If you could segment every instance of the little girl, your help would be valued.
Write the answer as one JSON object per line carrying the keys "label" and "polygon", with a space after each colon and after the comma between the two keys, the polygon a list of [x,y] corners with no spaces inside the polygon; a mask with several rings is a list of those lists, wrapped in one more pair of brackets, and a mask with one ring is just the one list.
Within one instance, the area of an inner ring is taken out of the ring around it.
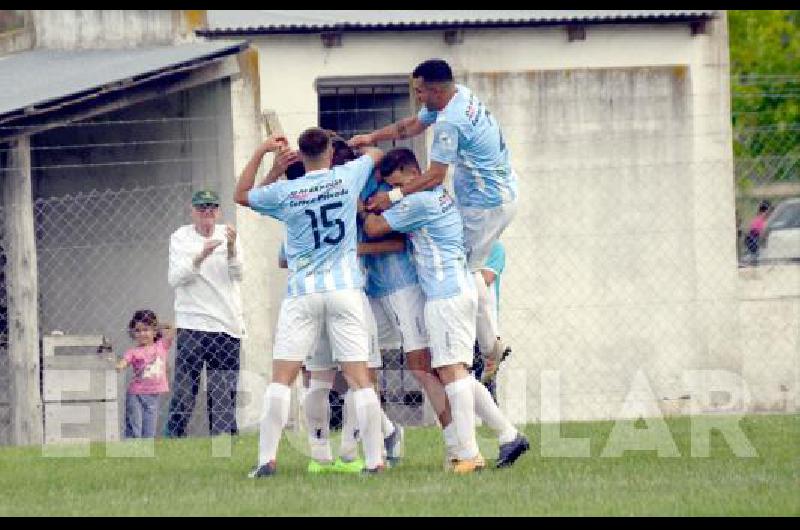
{"label": "little girl", "polygon": [[168,353],[174,337],[174,328],[168,325],[159,326],[155,313],[150,310],[137,310],[128,324],[129,333],[138,345],[127,351],[116,365],[117,371],[121,371],[130,365],[134,368],[134,375],[128,386],[126,401],[126,426],[125,437],[130,438],[153,438],[155,434],[160,395],[169,391],[167,376]]}

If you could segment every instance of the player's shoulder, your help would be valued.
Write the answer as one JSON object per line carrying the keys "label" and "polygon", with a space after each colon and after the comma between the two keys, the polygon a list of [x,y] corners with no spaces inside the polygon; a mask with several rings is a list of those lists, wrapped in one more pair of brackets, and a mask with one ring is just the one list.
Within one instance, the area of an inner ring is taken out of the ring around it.
{"label": "player's shoulder", "polygon": [[409,195],[403,198],[408,200],[412,207],[425,210],[434,209],[437,207],[440,201],[440,192],[438,188],[431,190],[423,190]]}

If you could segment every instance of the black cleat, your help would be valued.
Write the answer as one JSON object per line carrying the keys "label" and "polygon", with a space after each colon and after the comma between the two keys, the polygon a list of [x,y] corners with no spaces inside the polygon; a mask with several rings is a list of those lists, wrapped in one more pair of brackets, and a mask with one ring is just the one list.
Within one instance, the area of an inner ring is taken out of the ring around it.
{"label": "black cleat", "polygon": [[529,443],[526,437],[519,433],[518,433],[515,439],[511,442],[505,444],[501,444],[499,450],[499,455],[495,467],[498,468],[510,467],[522,454],[529,450]]}
{"label": "black cleat", "polygon": [[264,465],[257,466],[252,469],[248,474],[248,478],[261,478],[271,476],[276,473],[276,465],[274,460]]}

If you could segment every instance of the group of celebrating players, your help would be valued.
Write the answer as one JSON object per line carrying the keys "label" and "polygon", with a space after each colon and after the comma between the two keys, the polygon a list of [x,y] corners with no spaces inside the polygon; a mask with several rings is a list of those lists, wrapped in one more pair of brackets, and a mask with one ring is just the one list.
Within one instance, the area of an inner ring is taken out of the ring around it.
{"label": "group of celebrating players", "polygon": [[[418,65],[412,74],[415,93],[422,106],[418,114],[368,134],[356,135],[348,141],[317,127],[308,129],[298,138],[298,150],[291,149],[285,136],[271,136],[256,151],[238,179],[235,202],[286,223],[286,238],[282,252],[289,275],[286,295],[280,309],[273,352],[272,380],[266,391],[260,427],[258,463],[248,476],[256,478],[274,475],[279,442],[290,412],[290,388],[303,368],[309,376],[304,405],[311,450],[310,472],[380,473],[398,458],[404,432],[384,414],[374,386],[376,369],[381,367],[381,348],[403,347],[407,367],[419,382],[436,413],[443,432],[446,469],[462,475],[487,467],[476,441],[476,417],[497,434],[500,448],[495,467],[511,466],[530,447],[527,439],[505,417],[484,385],[469,373],[476,339],[485,364],[482,382],[493,379],[506,346],[498,336],[492,301],[480,271],[494,243],[516,214],[517,178],[499,125],[484,104],[466,87],[455,83],[448,63],[433,58]],[[334,460],[329,437],[328,395],[338,368],[347,382],[342,442]],[[398,148],[383,153],[375,143],[419,135],[433,125],[430,166],[424,172],[411,149]],[[274,152],[274,164],[265,179],[256,186],[255,177],[265,153]],[[443,185],[450,165],[454,165],[453,198]],[[364,461],[358,459],[358,439],[363,445]]]}

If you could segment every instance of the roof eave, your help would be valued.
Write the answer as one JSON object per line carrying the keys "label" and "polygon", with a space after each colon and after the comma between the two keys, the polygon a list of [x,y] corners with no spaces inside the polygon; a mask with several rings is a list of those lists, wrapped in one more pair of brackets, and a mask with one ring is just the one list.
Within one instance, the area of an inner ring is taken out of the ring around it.
{"label": "roof eave", "polygon": [[590,17],[583,19],[576,18],[543,20],[502,20],[486,22],[429,22],[376,24],[344,23],[311,26],[305,25],[288,25],[235,28],[224,28],[202,29],[196,31],[197,35],[205,37],[276,34],[315,34],[333,32],[421,31],[428,30],[469,29],[489,29],[531,27],[577,25],[594,25],[647,24],[660,23],[679,24],[713,19],[715,14],[686,14],[671,16],[625,17],[594,18]]}
{"label": "roof eave", "polygon": [[72,105],[79,104],[87,100],[115,92],[121,92],[172,74],[199,68],[209,63],[230,55],[241,52],[249,44],[241,43],[220,50],[165,67],[156,69],[124,79],[96,86],[86,90],[65,95],[62,97],[50,99],[25,108],[19,108],[0,114],[0,125],[6,125],[17,120],[33,120]]}

